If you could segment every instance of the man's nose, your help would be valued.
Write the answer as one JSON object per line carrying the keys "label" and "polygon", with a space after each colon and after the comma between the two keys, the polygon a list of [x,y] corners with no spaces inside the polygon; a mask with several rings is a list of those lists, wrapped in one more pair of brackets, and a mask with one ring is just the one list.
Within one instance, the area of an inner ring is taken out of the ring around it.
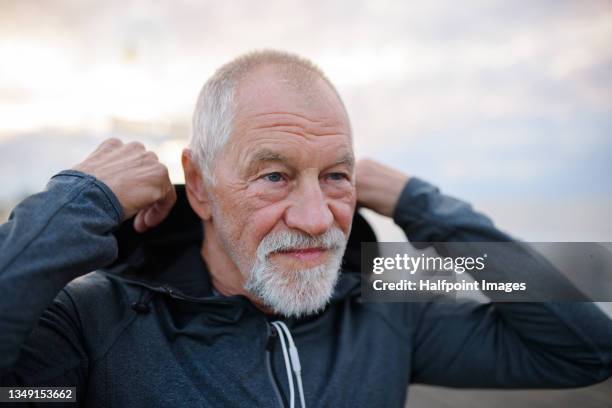
{"label": "man's nose", "polygon": [[286,210],[285,221],[288,227],[294,229],[298,229],[312,236],[320,235],[328,231],[333,223],[333,215],[329,207],[325,196],[317,182],[302,187],[296,194],[294,203]]}

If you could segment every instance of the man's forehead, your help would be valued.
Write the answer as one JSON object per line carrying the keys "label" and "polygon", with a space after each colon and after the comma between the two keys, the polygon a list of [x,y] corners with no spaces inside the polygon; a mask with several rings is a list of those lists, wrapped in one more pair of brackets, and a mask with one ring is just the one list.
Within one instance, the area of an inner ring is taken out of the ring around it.
{"label": "man's forehead", "polygon": [[244,76],[239,83],[236,94],[236,120],[244,119],[274,113],[291,113],[308,118],[313,121],[332,122],[341,127],[350,128],[348,124],[348,118],[343,105],[333,89],[321,78],[311,73],[282,71],[271,65],[258,68]]}

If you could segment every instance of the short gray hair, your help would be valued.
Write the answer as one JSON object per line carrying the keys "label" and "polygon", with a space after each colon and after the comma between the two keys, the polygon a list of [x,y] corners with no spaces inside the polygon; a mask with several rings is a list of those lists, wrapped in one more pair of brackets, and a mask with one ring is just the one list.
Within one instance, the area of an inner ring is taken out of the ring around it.
{"label": "short gray hair", "polygon": [[316,78],[324,80],[343,103],[336,89],[319,67],[309,60],[288,52],[272,50],[262,50],[248,53],[238,57],[222,66],[206,82],[200,92],[193,115],[192,128],[192,135],[189,147],[192,157],[200,167],[202,174],[209,182],[213,182],[214,161],[229,139],[232,133],[235,114],[235,96],[236,90],[242,79],[256,68],[265,65],[278,65],[284,68],[283,72],[300,81],[307,81]]}

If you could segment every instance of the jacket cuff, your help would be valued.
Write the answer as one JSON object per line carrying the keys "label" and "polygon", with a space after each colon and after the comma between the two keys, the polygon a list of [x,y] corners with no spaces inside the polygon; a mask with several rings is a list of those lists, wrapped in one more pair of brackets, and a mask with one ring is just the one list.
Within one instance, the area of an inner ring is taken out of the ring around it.
{"label": "jacket cuff", "polygon": [[122,222],[124,217],[123,208],[117,197],[111,189],[103,182],[93,176],[77,170],[68,169],[70,170],[64,170],[51,177],[51,179],[64,179],[75,178],[88,181],[100,191],[105,197],[112,208],[118,224]]}
{"label": "jacket cuff", "polygon": [[411,177],[403,188],[393,213],[393,219],[396,224],[400,224],[408,219],[421,216],[421,215],[429,211],[428,205],[429,206],[428,198],[433,194],[439,193],[439,189],[431,184],[417,177]]}

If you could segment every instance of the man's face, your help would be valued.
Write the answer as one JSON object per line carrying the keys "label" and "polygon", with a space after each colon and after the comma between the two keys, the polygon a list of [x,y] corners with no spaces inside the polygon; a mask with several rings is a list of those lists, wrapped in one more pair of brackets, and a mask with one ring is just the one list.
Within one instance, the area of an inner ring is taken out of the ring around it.
{"label": "man's face", "polygon": [[211,196],[213,211],[212,223],[227,253],[240,270],[245,280],[245,288],[278,313],[296,315],[311,313],[322,308],[332,294],[354,214],[356,195],[353,171],[353,154],[349,124],[344,109],[334,92],[321,80],[316,80],[303,91],[289,85],[271,66],[258,69],[247,77],[238,89],[234,132],[215,166],[215,181]]}

